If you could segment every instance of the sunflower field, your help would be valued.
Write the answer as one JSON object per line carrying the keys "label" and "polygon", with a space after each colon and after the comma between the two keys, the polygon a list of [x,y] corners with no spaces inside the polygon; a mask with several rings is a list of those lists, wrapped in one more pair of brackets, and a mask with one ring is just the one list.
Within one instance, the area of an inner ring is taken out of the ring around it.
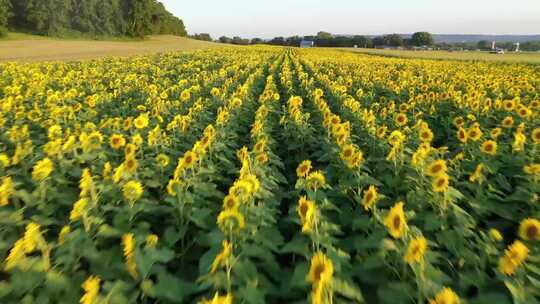
{"label": "sunflower field", "polygon": [[388,58],[329,50],[297,50],[261,46],[230,48],[66,63],[0,64],[0,303],[227,303],[407,303],[452,304],[540,303],[540,65]]}

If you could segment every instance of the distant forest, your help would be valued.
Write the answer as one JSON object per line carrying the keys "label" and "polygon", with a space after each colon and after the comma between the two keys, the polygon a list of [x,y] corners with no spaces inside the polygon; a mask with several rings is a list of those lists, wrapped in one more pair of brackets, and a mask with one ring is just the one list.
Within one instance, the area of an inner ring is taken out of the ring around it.
{"label": "distant forest", "polygon": [[8,30],[25,32],[42,35],[67,37],[76,36],[121,36],[142,37],[153,34],[170,34],[182,36],[187,35],[183,21],[167,11],[162,3],[155,0],[0,0],[0,36]]}
{"label": "distant forest", "polygon": [[[232,38],[224,36],[220,37],[216,40],[222,43],[226,43],[239,45],[260,44],[264,44],[299,47],[301,40],[313,41],[315,47],[353,47],[355,46],[363,48],[416,48],[414,47],[441,49],[446,50],[491,50],[491,40],[485,40],[490,38],[497,40],[496,47],[511,51],[516,49],[515,43],[516,38],[520,43],[520,51],[540,51],[540,36],[536,35],[522,36],[500,36],[478,35],[433,35],[427,32],[417,32],[411,35],[397,34],[392,34],[377,36],[347,35],[335,35],[322,31],[313,36],[303,36],[277,37],[265,40],[260,38],[246,39],[236,36]],[[200,40],[213,41],[212,37],[207,33],[199,33],[189,37]],[[440,39],[451,39],[455,40],[458,39],[469,40],[464,42],[448,41],[440,41]],[[532,39],[527,41],[523,39]]]}

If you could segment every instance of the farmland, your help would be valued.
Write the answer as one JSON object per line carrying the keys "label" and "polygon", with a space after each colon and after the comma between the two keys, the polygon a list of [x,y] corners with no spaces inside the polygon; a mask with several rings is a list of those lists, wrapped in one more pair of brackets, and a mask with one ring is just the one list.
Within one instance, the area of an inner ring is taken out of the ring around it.
{"label": "farmland", "polygon": [[492,303],[537,303],[540,296],[540,65],[391,58],[333,50],[307,50],[260,46],[206,49],[190,52],[61,63],[0,63],[0,303],[389,303],[471,304]]}
{"label": "farmland", "polygon": [[188,51],[206,48],[219,47],[221,44],[201,41],[181,37],[166,35],[157,35],[148,37],[143,40],[127,39],[97,40],[79,39],[56,39],[34,35],[29,35],[17,33],[11,33],[4,39],[0,39],[0,62],[31,62],[54,61],[66,61],[94,59],[104,57],[117,56],[121,57],[159,53],[175,51]]}
{"label": "farmland", "polygon": [[490,61],[516,63],[540,63],[540,52],[523,52],[517,53],[509,52],[505,54],[493,54],[486,51],[460,51],[428,50],[424,51],[381,49],[349,48],[344,50],[355,52],[382,56],[406,58],[431,59],[454,60],[477,61]]}

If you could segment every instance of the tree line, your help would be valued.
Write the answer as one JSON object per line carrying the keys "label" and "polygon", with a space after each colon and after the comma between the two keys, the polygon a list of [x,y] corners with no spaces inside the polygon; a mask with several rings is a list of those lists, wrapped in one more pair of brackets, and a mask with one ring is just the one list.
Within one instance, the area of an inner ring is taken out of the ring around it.
{"label": "tree line", "polygon": [[153,34],[170,34],[182,36],[187,35],[183,21],[168,12],[162,3],[155,0],[0,0],[0,34],[5,33],[6,29],[42,35],[57,36],[121,36],[142,37]]}
{"label": "tree line", "polygon": [[[355,46],[363,48],[386,47],[425,47],[450,50],[454,49],[473,50],[491,50],[491,42],[486,41],[455,43],[435,43],[432,35],[428,32],[417,32],[408,37],[398,34],[391,34],[372,37],[359,35],[349,36],[332,35],[331,33],[321,31],[312,36],[303,36],[277,37],[265,40],[260,38],[246,39],[236,36],[231,38],[226,36],[222,36],[215,40],[207,33],[202,33],[189,36],[195,39],[240,45],[268,44],[273,45],[298,47],[302,40],[306,40],[313,41],[315,46],[320,47],[353,47]],[[540,51],[540,41],[528,41],[520,44],[520,50],[525,51]],[[507,50],[514,50],[515,46],[513,42],[498,42],[497,47]]]}
{"label": "tree line", "polygon": [[[335,36],[330,33],[321,31],[314,36],[304,36],[278,37],[268,40],[264,40],[260,38],[246,39],[236,36],[232,38],[226,36],[222,36],[215,40],[217,42],[240,45],[261,44],[265,44],[287,46],[298,46],[302,40],[314,41],[314,44],[319,47],[351,47],[355,46],[369,48],[381,45],[396,46],[415,45],[413,46],[433,45],[433,39],[430,33],[424,32],[414,33],[410,39],[403,39],[401,35],[397,34],[386,35],[378,37],[372,38],[365,36],[358,35],[352,36]],[[208,41],[214,41],[208,33],[201,33],[190,36],[191,38]]]}

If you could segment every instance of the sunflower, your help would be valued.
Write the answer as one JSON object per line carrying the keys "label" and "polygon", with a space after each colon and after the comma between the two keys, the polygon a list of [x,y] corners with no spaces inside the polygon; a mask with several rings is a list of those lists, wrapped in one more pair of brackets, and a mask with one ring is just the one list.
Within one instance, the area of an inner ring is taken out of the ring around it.
{"label": "sunflower", "polygon": [[427,241],[424,237],[420,236],[410,241],[404,258],[405,262],[407,262],[410,266],[414,263],[418,263],[423,261],[424,256],[425,252],[427,249]]}
{"label": "sunflower", "polygon": [[33,168],[32,173],[32,179],[35,181],[40,182],[44,180],[48,177],[49,177],[52,172],[54,169],[54,163],[48,158],[44,158],[36,163]]}
{"label": "sunflower", "polygon": [[109,143],[111,147],[112,148],[116,150],[120,149],[122,147],[126,144],[126,141],[123,135],[119,134],[115,134],[110,137]]}
{"label": "sunflower", "polygon": [[125,160],[123,164],[126,171],[132,174],[135,173],[138,167],[138,162],[133,155],[127,155]]}
{"label": "sunflower", "polygon": [[496,142],[492,140],[488,140],[484,142],[481,147],[481,151],[486,154],[493,155],[495,155],[497,150],[497,142]]}
{"label": "sunflower", "polygon": [[248,174],[241,179],[251,184],[251,194],[257,194],[260,189],[260,182],[256,175],[252,174]]}
{"label": "sunflower", "polygon": [[190,99],[191,95],[190,90],[188,89],[186,89],[181,92],[180,97],[181,101],[185,102],[186,101]]}
{"label": "sunflower", "polygon": [[521,106],[518,110],[517,112],[520,117],[523,118],[527,118],[530,114],[531,116],[531,110],[524,106]]}
{"label": "sunflower", "polygon": [[177,190],[181,185],[182,184],[180,180],[176,179],[170,179],[167,185],[167,193],[172,196],[176,196],[177,194]]}
{"label": "sunflower", "polygon": [[350,169],[355,169],[359,167],[362,163],[364,159],[363,157],[363,153],[359,150],[357,150],[346,162],[347,167]]}
{"label": "sunflower", "polygon": [[227,240],[223,240],[222,243],[222,249],[218,255],[217,255],[212,264],[211,269],[211,273],[215,273],[219,267],[226,265],[228,259],[231,255],[232,251],[232,247],[231,243]]}
{"label": "sunflower", "polygon": [[260,153],[264,152],[266,145],[267,141],[265,139],[261,139],[255,144],[254,149],[254,150],[256,153]]}
{"label": "sunflower", "polygon": [[429,165],[428,166],[426,174],[429,176],[434,177],[438,176],[447,172],[447,168],[446,161],[442,159],[439,159],[434,161]]}
{"label": "sunflower", "polygon": [[467,142],[468,138],[468,134],[466,130],[460,127],[457,132],[457,137],[460,142],[465,143]]}
{"label": "sunflower", "polygon": [[432,190],[435,192],[445,192],[448,190],[449,184],[449,176],[446,174],[441,174],[433,178],[432,183]]}
{"label": "sunflower", "polygon": [[322,171],[314,171],[316,172],[311,172],[307,177],[307,185],[311,190],[315,190],[316,191],[317,189],[326,185],[326,182],[325,177]]}
{"label": "sunflower", "polygon": [[265,152],[264,152],[256,155],[255,160],[260,164],[264,164],[269,161],[268,154]]}
{"label": "sunflower", "polygon": [[534,175],[540,175],[540,164],[536,163],[532,163],[534,164],[526,165],[523,167],[523,171],[527,174]]}
{"label": "sunflower", "polygon": [[524,240],[530,240],[528,241],[536,240],[540,240],[540,222],[536,219],[528,218],[523,220],[522,220],[519,227],[519,236]]}
{"label": "sunflower", "polygon": [[311,259],[310,268],[309,272],[307,276],[307,281],[311,283],[314,289],[324,287],[332,282],[333,274],[334,270],[332,261],[325,255],[319,251],[313,255]]}
{"label": "sunflower", "polygon": [[243,146],[243,147],[237,150],[236,153],[237,158],[241,161],[247,159],[248,155],[248,148],[245,146]]}
{"label": "sunflower", "polygon": [[127,269],[130,274],[134,279],[138,279],[139,275],[138,275],[136,262],[135,258],[135,254],[134,254],[136,246],[134,235],[133,233],[127,233],[122,236],[123,251],[125,259]]}
{"label": "sunflower", "polygon": [[405,125],[408,121],[406,114],[400,113],[396,116],[395,121],[395,122],[398,126],[402,126]]}
{"label": "sunflower", "polygon": [[513,126],[514,122],[514,120],[512,116],[508,116],[504,118],[501,125],[503,126],[501,127],[507,128],[511,128]]}
{"label": "sunflower", "polygon": [[241,202],[245,202],[250,198],[254,191],[252,183],[245,180],[237,180],[229,190],[229,194],[234,196],[238,198]]}
{"label": "sunflower", "polygon": [[463,126],[465,122],[464,118],[460,116],[453,118],[453,124],[458,128],[464,127]]}
{"label": "sunflower", "polygon": [[169,157],[165,154],[161,153],[157,155],[155,159],[158,164],[163,168],[168,166],[169,162]]}
{"label": "sunflower", "polygon": [[154,234],[149,234],[146,238],[146,247],[151,248],[155,248],[159,240],[159,239],[158,235]]}
{"label": "sunflower", "polygon": [[233,195],[230,194],[226,196],[225,197],[223,200],[223,208],[224,210],[228,210],[237,209],[239,206],[239,201],[237,197]]}
{"label": "sunflower", "polygon": [[507,275],[513,275],[518,267],[526,260],[528,256],[529,250],[526,245],[519,241],[514,241],[514,243],[508,247],[505,251],[504,255],[499,260],[499,264],[498,268],[501,273]]}
{"label": "sunflower", "polygon": [[134,124],[137,129],[142,129],[147,127],[149,123],[149,120],[147,115],[145,114],[141,114],[134,120]]}
{"label": "sunflower", "polygon": [[479,127],[475,126],[474,126],[470,128],[469,129],[467,132],[467,137],[474,141],[476,141],[480,139],[483,133],[482,132]]}
{"label": "sunflower", "polygon": [[99,277],[95,276],[89,276],[81,286],[85,292],[83,296],[80,299],[80,303],[83,304],[93,304],[98,302],[98,301],[100,286],[101,279]]}
{"label": "sunflower", "polygon": [[388,230],[391,236],[397,239],[401,238],[404,232],[406,231],[407,227],[406,219],[404,214],[403,207],[404,203],[400,201],[393,206],[384,220],[384,223]]}
{"label": "sunflower", "polygon": [[301,196],[298,202],[297,212],[301,220],[302,226],[302,232],[307,233],[311,232],[314,223],[316,212],[316,207],[314,201],[308,200],[305,196]]}
{"label": "sunflower", "polygon": [[381,139],[384,138],[387,132],[387,127],[385,126],[380,126],[382,127],[377,128],[376,132],[376,136]]}
{"label": "sunflower", "polygon": [[479,181],[480,185],[482,182],[483,175],[482,172],[484,165],[485,164],[481,163],[477,165],[473,173],[469,178],[470,183],[471,182],[474,182]]}
{"label": "sunflower", "polygon": [[511,111],[515,108],[515,104],[514,100],[507,100],[503,102],[503,106],[506,111]]}
{"label": "sunflower", "polygon": [[10,176],[7,176],[2,178],[2,182],[0,186],[0,206],[4,206],[8,204],[9,202],[10,196],[13,194],[14,190],[12,179]]}
{"label": "sunflower", "polygon": [[299,178],[302,177],[304,178],[308,176],[310,169],[311,171],[312,165],[310,160],[305,160],[300,163],[296,170],[297,175]]}
{"label": "sunflower", "polygon": [[71,222],[77,221],[80,218],[86,213],[86,210],[89,203],[89,201],[87,198],[83,197],[74,203],[72,210],[71,210],[69,218]]}
{"label": "sunflower", "polygon": [[341,158],[345,161],[349,160],[354,154],[356,150],[356,148],[355,146],[351,144],[347,144],[341,148]]}
{"label": "sunflower", "polygon": [[367,211],[371,209],[375,204],[378,198],[378,194],[377,189],[374,185],[370,185],[366,191],[364,191],[363,201],[364,209]]}
{"label": "sunflower", "polygon": [[125,156],[130,155],[134,154],[137,150],[137,146],[133,144],[130,143],[129,145],[128,143],[124,149]]}
{"label": "sunflower", "polygon": [[503,237],[500,231],[494,228],[492,228],[489,230],[489,234],[492,239],[499,242],[503,240]]}
{"label": "sunflower", "polygon": [[428,143],[432,141],[433,137],[433,132],[428,128],[421,128],[419,132],[419,137],[422,142],[428,142]]}
{"label": "sunflower", "polygon": [[237,210],[222,210],[218,216],[217,223],[221,231],[226,234],[229,233],[235,233],[241,231],[245,226],[245,220],[243,215]]}
{"label": "sunflower", "polygon": [[125,199],[129,201],[133,207],[133,203],[141,197],[144,191],[144,189],[141,183],[137,181],[128,181],[122,188],[122,192]]}
{"label": "sunflower", "polygon": [[502,129],[497,127],[497,128],[492,129],[490,132],[490,136],[495,140],[502,134]]}
{"label": "sunflower", "polygon": [[198,160],[198,158],[197,154],[191,151],[187,151],[182,158],[180,162],[180,167],[185,169],[190,168],[192,168]]}
{"label": "sunflower", "polygon": [[532,133],[531,137],[534,143],[536,144],[540,144],[540,128],[535,128],[532,132]]}
{"label": "sunflower", "polygon": [[221,297],[217,291],[212,299],[203,299],[197,303],[200,304],[233,304],[233,295],[229,293],[225,295],[222,296]]}
{"label": "sunflower", "polygon": [[458,296],[451,288],[445,287],[440,292],[436,294],[435,298],[429,301],[429,304],[459,304],[460,300]]}

